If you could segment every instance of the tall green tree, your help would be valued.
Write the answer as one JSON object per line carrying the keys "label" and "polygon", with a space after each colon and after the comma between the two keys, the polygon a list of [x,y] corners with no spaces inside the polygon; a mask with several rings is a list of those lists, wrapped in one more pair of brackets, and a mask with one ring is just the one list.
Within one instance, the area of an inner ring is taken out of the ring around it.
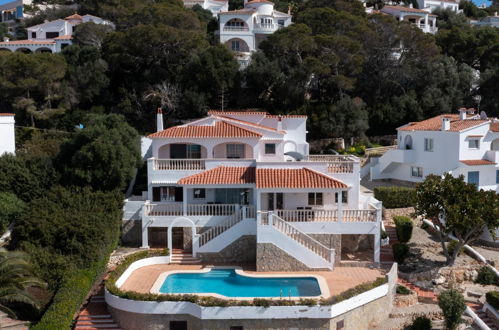
{"label": "tall green tree", "polygon": [[[476,185],[466,183],[463,176],[455,178],[450,174],[445,174],[444,178],[434,175],[430,175],[416,187],[417,195],[416,213],[432,221],[434,225],[438,227],[437,232],[448,265],[453,265],[458,254],[464,245],[472,243],[477,240],[484,230],[489,231],[494,238],[495,231],[499,226],[499,195],[494,191],[477,190]],[[457,238],[457,243],[450,253],[445,243],[452,234]]]}

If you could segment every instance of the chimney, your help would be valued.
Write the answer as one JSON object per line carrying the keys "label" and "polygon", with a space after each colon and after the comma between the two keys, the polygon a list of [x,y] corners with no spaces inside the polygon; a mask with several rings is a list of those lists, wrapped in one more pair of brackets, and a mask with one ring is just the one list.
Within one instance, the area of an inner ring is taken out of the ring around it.
{"label": "chimney", "polygon": [[157,110],[157,132],[162,131],[163,129],[163,115],[162,110],[163,109],[159,108]]}
{"label": "chimney", "polygon": [[[287,14],[290,15],[291,15],[291,6],[288,6],[288,10]],[[497,15],[497,12],[496,13]]]}
{"label": "chimney", "polygon": [[277,129],[278,131],[282,131],[282,116],[280,115],[278,116]]}
{"label": "chimney", "polygon": [[460,118],[459,116],[460,120],[465,120],[467,117],[467,109],[465,108],[460,108],[459,110]]}
{"label": "chimney", "polygon": [[4,42],[8,42],[11,40],[7,37],[4,37],[3,40]]}
{"label": "chimney", "polygon": [[445,117],[442,117],[442,123],[441,130],[444,131],[448,131],[450,128],[450,119]]}
{"label": "chimney", "polygon": [[411,2],[409,5],[409,8],[413,8],[413,4]]}

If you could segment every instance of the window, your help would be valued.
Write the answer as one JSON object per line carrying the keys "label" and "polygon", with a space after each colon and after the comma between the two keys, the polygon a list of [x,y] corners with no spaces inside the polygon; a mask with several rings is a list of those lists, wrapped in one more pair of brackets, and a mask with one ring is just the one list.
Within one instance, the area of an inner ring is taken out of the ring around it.
{"label": "window", "polygon": [[499,184],[499,170],[496,170],[496,184]]}
{"label": "window", "polygon": [[231,47],[232,51],[240,51],[241,49],[240,45],[240,41],[238,40],[234,40],[232,41],[231,42]]}
{"label": "window", "polygon": [[472,171],[468,172],[468,182],[469,184],[473,184],[477,186],[479,185],[479,171]]}
{"label": "window", "polygon": [[46,37],[47,39],[51,39],[59,37],[59,32],[46,32]]}
{"label": "window", "polygon": [[34,39],[36,39],[37,34],[35,33],[37,32],[31,32],[31,37]]}
{"label": "window", "polygon": [[309,193],[308,196],[308,205],[322,206],[323,204],[323,193]]}
{"label": "window", "polygon": [[244,158],[245,154],[245,145],[243,144],[227,144],[226,147],[226,157],[232,159],[237,159]]}
{"label": "window", "polygon": [[414,177],[422,178],[423,176],[423,171],[422,167],[411,167],[411,176]]}
{"label": "window", "polygon": [[193,192],[193,195],[194,199],[205,199],[206,194],[206,190],[203,188],[195,188]]}
{"label": "window", "polygon": [[161,201],[175,201],[175,187],[171,186],[167,186],[165,187],[161,187]]}
{"label": "window", "polygon": [[478,139],[471,139],[468,141],[468,145],[469,149],[479,149],[480,144],[480,140]]}
{"label": "window", "polygon": [[186,330],[188,329],[187,325],[187,321],[170,321],[169,324],[169,329],[172,330]]}
{"label": "window", "polygon": [[432,138],[425,138],[425,143],[424,150],[429,152],[433,152],[434,147],[433,140]]}
{"label": "window", "polygon": [[265,154],[275,154],[276,152],[276,145],[274,144],[265,144]]}
{"label": "window", "polygon": [[243,326],[232,326],[231,325],[230,330],[244,330]]}
{"label": "window", "polygon": [[171,144],[170,147],[170,158],[173,159],[200,159],[201,157],[201,146],[199,145],[191,144],[193,145],[187,144]]}
{"label": "window", "polygon": [[338,321],[336,324],[336,329],[339,330],[344,329],[345,325],[345,324],[344,320],[340,320],[342,321]]}
{"label": "window", "polygon": [[[345,191],[343,191],[342,194],[342,203],[348,203],[348,193]],[[338,193],[335,193],[335,203],[338,203]]]}
{"label": "window", "polygon": [[283,20],[278,20],[278,23],[279,27],[284,27],[285,21]]}

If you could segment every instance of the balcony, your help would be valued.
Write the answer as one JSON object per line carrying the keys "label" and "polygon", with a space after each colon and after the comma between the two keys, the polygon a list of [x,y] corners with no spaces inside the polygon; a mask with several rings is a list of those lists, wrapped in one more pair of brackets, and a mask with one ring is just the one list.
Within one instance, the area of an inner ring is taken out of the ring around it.
{"label": "balcony", "polygon": [[369,209],[361,209],[353,210],[349,209],[343,210],[325,210],[321,209],[299,210],[276,210],[275,212],[279,217],[288,222],[377,222],[377,217],[378,209],[371,208]]}
{"label": "balcony", "polygon": [[259,32],[274,32],[280,27],[276,24],[270,23],[256,23],[253,28],[254,32],[258,33]]}
{"label": "balcony", "polygon": [[248,26],[229,26],[225,25],[223,29],[223,31],[228,32],[248,32],[249,30]]}
{"label": "balcony", "polygon": [[492,162],[499,163],[499,151],[494,150],[490,150],[488,151],[487,151],[484,158]]}
{"label": "balcony", "polygon": [[354,164],[359,163],[359,159],[355,156],[337,155],[310,155],[304,159],[304,161],[326,163],[327,171],[329,173],[354,173]]}

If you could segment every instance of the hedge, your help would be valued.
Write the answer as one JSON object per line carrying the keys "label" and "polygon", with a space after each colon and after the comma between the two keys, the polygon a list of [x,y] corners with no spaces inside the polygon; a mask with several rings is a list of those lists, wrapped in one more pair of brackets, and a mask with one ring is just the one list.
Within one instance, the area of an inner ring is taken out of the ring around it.
{"label": "hedge", "polygon": [[495,272],[490,268],[487,266],[482,266],[478,271],[478,275],[475,282],[484,285],[493,285],[497,284],[497,276]]}
{"label": "hedge", "polygon": [[211,307],[248,306],[258,306],[262,307],[279,306],[302,306],[331,305],[350,298],[384,284],[388,281],[386,277],[378,277],[375,281],[361,284],[338,295],[325,299],[315,299],[311,298],[295,300],[284,299],[274,300],[276,299],[255,298],[252,300],[243,300],[225,299],[208,296],[199,296],[191,294],[164,294],[142,293],[131,291],[124,291],[116,287],[115,282],[132,263],[143,258],[152,256],[151,252],[147,251],[141,251],[125,258],[123,262],[115,268],[106,281],[106,289],[112,294],[121,298],[125,299],[141,301],[151,301],[162,302],[166,301],[185,302],[190,302],[202,306]]}
{"label": "hedge", "polygon": [[491,291],[486,293],[486,301],[493,307],[497,310],[499,310],[499,291]]}
{"label": "hedge", "polygon": [[386,208],[397,208],[414,207],[416,204],[416,191],[414,188],[398,187],[375,187],[374,190],[374,197],[379,200],[383,202],[383,206]]}
{"label": "hedge", "polygon": [[396,244],[392,245],[393,255],[396,262],[402,265],[409,252],[409,247],[404,243],[394,243]]}
{"label": "hedge", "polygon": [[406,287],[401,285],[397,285],[396,289],[396,293],[398,294],[405,295],[409,295],[411,292],[411,290]]}
{"label": "hedge", "polygon": [[400,242],[406,243],[407,242],[411,240],[413,228],[413,224],[410,218],[405,216],[394,216],[393,218],[396,228],[396,230],[397,236]]}

